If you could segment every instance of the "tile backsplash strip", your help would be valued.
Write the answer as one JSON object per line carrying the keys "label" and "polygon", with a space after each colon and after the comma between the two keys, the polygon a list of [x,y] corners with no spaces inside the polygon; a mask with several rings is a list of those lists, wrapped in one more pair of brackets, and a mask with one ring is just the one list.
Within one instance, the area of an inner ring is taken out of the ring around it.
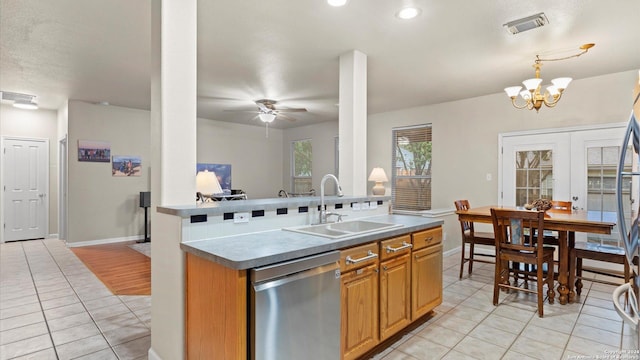
{"label": "tile backsplash strip", "polygon": [[[182,217],[182,242],[188,241],[208,239],[262,231],[279,230],[285,227],[300,226],[314,224],[318,222],[319,197],[311,198],[293,198],[229,201],[201,204],[191,207],[186,206],[178,207],[158,207],[159,212],[165,213]],[[327,211],[344,215],[343,222],[365,217],[387,214],[390,197],[328,197],[325,202]]]}

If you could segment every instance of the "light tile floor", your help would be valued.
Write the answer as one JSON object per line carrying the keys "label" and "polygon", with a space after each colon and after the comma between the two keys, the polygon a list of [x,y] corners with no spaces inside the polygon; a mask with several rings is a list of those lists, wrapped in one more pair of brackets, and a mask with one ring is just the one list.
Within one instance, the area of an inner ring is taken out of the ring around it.
{"label": "light tile floor", "polygon": [[[585,281],[582,295],[574,305],[544,304],[545,318],[537,317],[535,296],[521,293],[502,294],[500,306],[492,306],[493,264],[475,264],[473,276],[458,280],[459,257],[458,253],[444,258],[444,301],[436,310],[433,318],[405,336],[383,352],[375,356],[375,360],[458,359],[555,359],[616,358],[638,358],[636,353],[623,352],[619,349],[637,349],[637,338],[613,309],[610,294],[614,287]],[[0,359],[146,359],[150,343],[150,296],[114,296],[60,240],[52,239],[0,244]]]}
{"label": "light tile floor", "polygon": [[146,359],[150,344],[151,296],[114,296],[75,255],[60,240],[50,239],[0,244],[0,359]]}

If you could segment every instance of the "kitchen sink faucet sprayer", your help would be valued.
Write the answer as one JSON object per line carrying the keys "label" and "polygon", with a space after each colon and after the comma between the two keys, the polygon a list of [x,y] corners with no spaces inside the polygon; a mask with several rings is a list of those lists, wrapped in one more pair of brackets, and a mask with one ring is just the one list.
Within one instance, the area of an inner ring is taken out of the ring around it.
{"label": "kitchen sink faucet sprayer", "polygon": [[325,183],[329,178],[333,179],[337,187],[337,196],[342,197],[343,193],[341,187],[337,178],[332,174],[325,174],[322,179],[320,184],[321,192],[321,204],[319,214],[319,223],[321,224],[326,223],[327,216],[334,215],[338,216],[338,222],[341,218],[341,215],[336,213],[327,213],[325,207],[324,195],[325,187]]}

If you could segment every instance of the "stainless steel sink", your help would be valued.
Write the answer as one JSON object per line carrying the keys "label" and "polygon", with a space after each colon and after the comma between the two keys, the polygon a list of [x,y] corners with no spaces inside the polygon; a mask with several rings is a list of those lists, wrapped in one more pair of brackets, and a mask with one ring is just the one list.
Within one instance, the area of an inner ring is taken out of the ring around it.
{"label": "stainless steel sink", "polygon": [[322,224],[298,227],[282,228],[284,230],[332,238],[339,238],[386,230],[404,226],[401,224],[396,224],[363,220],[354,220],[352,221],[342,222]]}

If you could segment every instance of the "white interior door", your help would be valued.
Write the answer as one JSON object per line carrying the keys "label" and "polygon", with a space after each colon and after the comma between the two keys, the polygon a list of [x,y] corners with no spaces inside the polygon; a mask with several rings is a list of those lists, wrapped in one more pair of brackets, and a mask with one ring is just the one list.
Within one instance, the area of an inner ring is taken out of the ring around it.
{"label": "white interior door", "polygon": [[3,178],[3,212],[4,216],[3,235],[3,241],[7,241],[44,238],[48,228],[48,159],[48,140],[11,138],[6,137],[2,140],[4,145],[3,152],[2,170]]}

